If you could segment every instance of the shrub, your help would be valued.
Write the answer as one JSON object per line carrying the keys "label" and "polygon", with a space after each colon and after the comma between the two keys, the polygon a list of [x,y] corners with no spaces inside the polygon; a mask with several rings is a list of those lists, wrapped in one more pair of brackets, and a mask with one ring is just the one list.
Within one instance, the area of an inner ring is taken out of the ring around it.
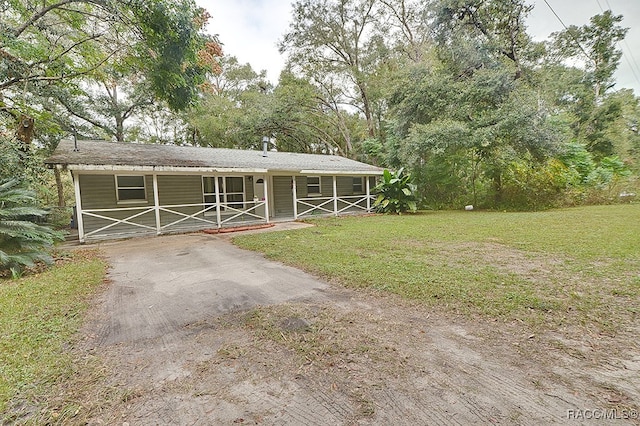
{"label": "shrub", "polygon": [[34,222],[43,217],[45,212],[35,206],[36,201],[33,193],[25,189],[17,179],[0,182],[0,274],[10,273],[14,278],[20,276],[24,267],[34,267],[37,262],[50,263],[52,259],[49,254],[49,250],[57,240],[62,240],[62,233],[54,231],[47,227]]}
{"label": "shrub", "polygon": [[562,162],[552,159],[543,164],[529,164],[522,161],[514,161],[509,164],[503,175],[502,199],[503,205],[497,207],[515,210],[539,210],[553,207],[561,203],[561,199],[569,184],[574,178],[574,172],[566,167]]}
{"label": "shrub", "polygon": [[382,181],[374,188],[374,193],[378,193],[378,197],[374,203],[374,208],[379,212],[400,214],[409,211],[414,213],[417,209],[416,187],[412,182],[410,174],[404,172],[404,167],[394,173],[384,169]]}

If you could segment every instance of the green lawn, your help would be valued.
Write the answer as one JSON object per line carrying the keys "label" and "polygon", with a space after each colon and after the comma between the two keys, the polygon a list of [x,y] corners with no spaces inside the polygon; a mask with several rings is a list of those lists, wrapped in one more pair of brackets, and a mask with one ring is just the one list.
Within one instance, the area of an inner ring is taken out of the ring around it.
{"label": "green lawn", "polygon": [[[41,395],[56,381],[73,371],[72,359],[65,349],[80,326],[88,297],[104,279],[106,264],[93,252],[79,252],[46,272],[15,280],[0,280],[0,413],[4,413],[10,398],[22,392]],[[3,418],[0,414],[0,423]]]}
{"label": "green lawn", "polygon": [[237,236],[233,241],[241,247],[264,252],[267,256],[354,288],[365,287],[388,291],[451,312],[557,327],[561,325],[596,327],[602,331],[615,332],[619,326],[635,319],[640,306],[640,204],[576,208],[530,213],[474,212],[424,212],[416,215],[352,217],[314,220],[316,227],[293,231]]}

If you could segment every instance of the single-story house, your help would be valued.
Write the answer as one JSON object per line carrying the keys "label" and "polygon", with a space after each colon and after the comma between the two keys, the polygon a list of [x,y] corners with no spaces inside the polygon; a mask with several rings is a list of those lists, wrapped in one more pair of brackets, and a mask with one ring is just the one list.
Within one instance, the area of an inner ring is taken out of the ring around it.
{"label": "single-story house", "polygon": [[373,203],[371,192],[377,178],[383,172],[381,168],[335,155],[325,155],[148,144],[133,144],[88,140],[63,140],[46,162],[49,166],[70,170],[74,183],[77,227],[80,241],[126,237],[145,234],[160,234],[270,222],[274,220],[290,220],[317,215],[335,215],[370,211]]}

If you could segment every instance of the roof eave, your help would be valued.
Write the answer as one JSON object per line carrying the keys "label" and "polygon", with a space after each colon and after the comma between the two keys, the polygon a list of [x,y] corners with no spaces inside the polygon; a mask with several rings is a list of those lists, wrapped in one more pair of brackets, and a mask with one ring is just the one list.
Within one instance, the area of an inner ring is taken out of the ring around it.
{"label": "roof eave", "polygon": [[363,175],[383,175],[383,170],[351,170],[347,171],[339,170],[287,170],[281,169],[247,168],[203,167],[171,166],[128,165],[109,165],[87,164],[62,164],[63,167],[73,171],[114,172],[129,172],[142,173],[146,172],[157,173],[248,173],[263,174],[276,172],[297,174],[304,175]]}
{"label": "roof eave", "polygon": [[83,164],[69,164],[65,167],[73,171],[93,171],[98,172],[102,171],[106,172],[110,171],[117,172],[126,172],[179,173],[267,173],[268,169],[254,168],[232,168],[210,167],[196,167],[174,166],[159,166],[137,165],[105,165]]}
{"label": "roof eave", "polygon": [[366,176],[375,175],[382,175],[384,170],[352,170],[348,171],[326,170],[300,170],[298,174],[305,175],[363,175],[361,176],[368,175]]}

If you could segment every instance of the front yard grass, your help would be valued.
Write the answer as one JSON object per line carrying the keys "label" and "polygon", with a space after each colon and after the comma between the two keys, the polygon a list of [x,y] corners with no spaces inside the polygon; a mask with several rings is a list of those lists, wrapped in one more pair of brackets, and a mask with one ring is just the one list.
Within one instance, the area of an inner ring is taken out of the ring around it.
{"label": "front yard grass", "polygon": [[601,332],[612,333],[637,318],[640,306],[640,204],[586,207],[531,213],[477,212],[424,212],[414,215],[353,217],[312,220],[315,227],[293,231],[237,236],[233,241],[241,247],[262,252],[267,256],[353,288],[365,287],[394,293],[449,312],[507,321],[515,320],[547,327],[576,326],[594,328]]}
{"label": "front yard grass", "polygon": [[[83,251],[74,253],[45,272],[15,280],[0,280],[0,412],[5,413],[11,398],[19,394],[26,395],[43,395],[55,382],[74,371],[72,356],[64,350],[71,342],[81,323],[88,298],[103,281],[107,264],[98,257],[96,251]],[[0,413],[0,422],[6,421]]]}

